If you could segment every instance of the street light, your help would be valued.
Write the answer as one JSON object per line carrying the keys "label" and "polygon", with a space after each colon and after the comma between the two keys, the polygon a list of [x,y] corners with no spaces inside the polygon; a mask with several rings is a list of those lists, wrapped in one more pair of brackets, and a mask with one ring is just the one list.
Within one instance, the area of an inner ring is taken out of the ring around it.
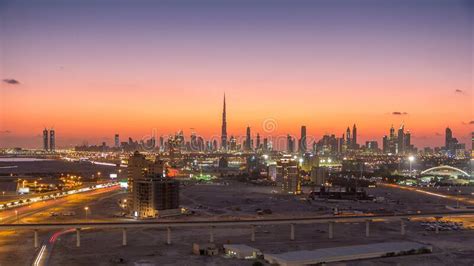
{"label": "street light", "polygon": [[86,217],[86,222],[88,219],[88,213],[89,207],[87,206],[84,208]]}
{"label": "street light", "polygon": [[411,155],[408,157],[410,169],[410,178],[412,175],[412,163],[414,162],[415,158],[413,155]]}
{"label": "street light", "polygon": [[16,209],[15,212],[17,223],[19,223],[18,215],[18,211]]}

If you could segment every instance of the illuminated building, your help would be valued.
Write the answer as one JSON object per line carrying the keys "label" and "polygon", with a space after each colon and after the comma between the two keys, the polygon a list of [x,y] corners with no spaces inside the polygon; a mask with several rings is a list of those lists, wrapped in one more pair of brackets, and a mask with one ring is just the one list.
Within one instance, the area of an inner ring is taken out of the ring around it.
{"label": "illuminated building", "polygon": [[53,152],[55,151],[55,130],[53,129],[51,129],[49,133],[50,136],[49,141],[49,145],[50,149],[49,150]]}
{"label": "illuminated building", "polygon": [[226,99],[224,94],[223,111],[222,116],[222,120],[221,139],[221,147],[223,151],[227,151],[227,131],[226,112]]}
{"label": "illuminated building", "polygon": [[351,132],[349,127],[347,127],[346,134],[346,148],[349,149],[351,148]]}
{"label": "illuminated building", "polygon": [[143,154],[136,152],[129,158],[127,170],[128,182],[128,208],[130,215],[136,218],[155,218],[170,210],[177,212],[179,209],[179,181],[165,178],[165,163],[157,157],[154,162],[147,160]]}
{"label": "illuminated building", "polygon": [[245,151],[252,151],[252,146],[251,131],[250,127],[247,127],[246,132],[245,149]]}
{"label": "illuminated building", "polygon": [[114,147],[116,148],[120,148],[120,143],[119,134],[115,134],[114,139]]}
{"label": "illuminated building", "polygon": [[366,144],[365,145],[367,150],[370,151],[377,151],[378,149],[378,142],[373,140],[369,141],[366,141]]}
{"label": "illuminated building", "polygon": [[353,126],[352,135],[352,139],[351,143],[352,145],[352,149],[358,149],[357,138],[357,129],[355,123]]}
{"label": "illuminated building", "polygon": [[306,126],[302,126],[301,129],[301,137],[299,141],[299,150],[300,154],[302,154],[306,153],[307,149],[307,135]]}
{"label": "illuminated building", "polygon": [[395,134],[395,130],[392,124],[390,131],[390,136],[383,136],[383,147],[382,149],[384,153],[389,154],[408,154],[416,151],[415,147],[411,143],[411,135],[409,131],[405,133],[403,124],[399,127],[398,134]]}
{"label": "illuminated building", "polygon": [[295,140],[292,136],[288,134],[287,137],[287,152],[290,153],[294,153],[295,149]]}
{"label": "illuminated building", "polygon": [[231,136],[230,139],[230,150],[235,151],[237,150],[237,142],[234,136]]}
{"label": "illuminated building", "polygon": [[320,155],[327,155],[336,154],[340,152],[339,147],[339,139],[334,136],[336,135],[324,135],[318,142],[314,143],[313,150],[314,153]]}
{"label": "illuminated building", "polygon": [[311,182],[318,186],[324,186],[325,182],[326,183],[329,176],[329,172],[327,167],[312,167],[311,172]]}
{"label": "illuminated building", "polygon": [[299,168],[298,163],[293,157],[289,156],[285,156],[277,162],[277,173],[276,177],[277,185],[281,188],[282,192],[292,194],[301,194],[301,179],[299,175]]}
{"label": "illuminated building", "polygon": [[43,131],[43,150],[48,151],[49,149],[48,131],[46,128]]}
{"label": "illuminated building", "polygon": [[255,147],[257,151],[261,149],[261,141],[259,133],[257,133],[256,140],[256,145]]}
{"label": "illuminated building", "polygon": [[453,135],[452,130],[448,127],[447,126],[445,133],[445,145],[444,150],[445,148],[445,153],[449,156],[464,157],[465,149],[465,144],[459,143],[457,139],[453,137]]}

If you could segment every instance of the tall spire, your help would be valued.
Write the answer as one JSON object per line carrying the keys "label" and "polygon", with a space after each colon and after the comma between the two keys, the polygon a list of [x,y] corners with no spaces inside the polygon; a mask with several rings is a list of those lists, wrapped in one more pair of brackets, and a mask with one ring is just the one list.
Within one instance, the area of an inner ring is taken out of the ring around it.
{"label": "tall spire", "polygon": [[227,132],[226,113],[226,99],[225,94],[224,92],[223,109],[222,118],[222,122],[221,141],[221,147],[223,151],[227,150]]}

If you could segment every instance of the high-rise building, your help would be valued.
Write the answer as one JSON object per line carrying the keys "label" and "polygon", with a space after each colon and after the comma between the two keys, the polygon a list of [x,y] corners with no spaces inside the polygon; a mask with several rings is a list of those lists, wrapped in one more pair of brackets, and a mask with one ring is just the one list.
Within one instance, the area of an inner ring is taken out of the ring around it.
{"label": "high-rise building", "polygon": [[373,140],[369,141],[366,141],[366,144],[365,145],[367,150],[372,151],[377,151],[378,149],[378,142]]}
{"label": "high-rise building", "polygon": [[49,149],[49,143],[48,134],[48,130],[45,128],[43,131],[43,150],[48,151]]}
{"label": "high-rise building", "polygon": [[299,170],[298,163],[293,157],[289,156],[285,156],[277,162],[277,171],[276,180],[278,185],[281,189],[283,193],[294,194],[301,194],[301,179],[299,174]]}
{"label": "high-rise building", "polygon": [[388,136],[385,135],[383,138],[382,145],[382,149],[383,153],[387,153],[386,154],[390,153],[390,148]]}
{"label": "high-rise building", "polygon": [[159,139],[160,145],[159,150],[160,152],[164,152],[166,150],[165,147],[164,137],[162,136],[161,135]]}
{"label": "high-rise building", "polygon": [[301,137],[299,141],[299,152],[302,154],[306,153],[307,149],[307,135],[306,126],[302,126],[301,129]]}
{"label": "high-rise building", "polygon": [[157,157],[154,161],[147,160],[143,154],[136,152],[129,158],[127,170],[128,178],[128,209],[131,216],[138,218],[153,218],[168,212],[179,213],[179,181],[168,179],[164,176],[165,171],[165,163]]}
{"label": "high-rise building", "polygon": [[115,148],[119,148],[120,146],[120,141],[119,134],[115,134],[114,139],[114,146]]}
{"label": "high-rise building", "polygon": [[247,127],[246,132],[245,149],[246,151],[250,151],[252,150],[252,146],[251,131],[250,127]]}
{"label": "high-rise building", "polygon": [[449,149],[449,147],[451,144],[453,137],[452,131],[448,126],[445,131],[445,145],[446,149]]}
{"label": "high-rise building", "polygon": [[402,124],[399,129],[398,131],[397,138],[397,154],[404,154],[405,152],[405,140],[404,125]]}
{"label": "high-rise building", "polygon": [[261,148],[261,141],[259,133],[257,133],[256,140],[256,144],[255,148],[256,150],[260,150]]}
{"label": "high-rise building", "polygon": [[444,149],[447,155],[450,156],[463,157],[463,155],[465,151],[465,144],[459,143],[459,141],[454,137],[453,136],[452,130],[448,127],[447,126],[445,133],[445,145]]}
{"label": "high-rise building", "polygon": [[49,150],[53,152],[55,151],[55,131],[54,129],[50,129],[49,135],[50,135],[49,141],[49,145],[50,149]]}
{"label": "high-rise building", "polygon": [[295,142],[294,138],[290,135],[288,133],[287,138],[287,152],[290,153],[294,153],[295,149]]}
{"label": "high-rise building", "polygon": [[346,134],[346,147],[350,149],[352,147],[351,144],[351,132],[349,127],[347,127]]}
{"label": "high-rise building", "polygon": [[329,172],[327,167],[321,167],[313,166],[311,169],[311,182],[312,182],[317,186],[324,186],[327,181],[329,176]]}
{"label": "high-rise building", "polygon": [[237,150],[237,141],[235,137],[233,136],[231,136],[230,139],[230,150],[235,151]]}
{"label": "high-rise building", "polygon": [[340,145],[339,140],[334,134],[330,135],[325,134],[319,141],[314,143],[313,147],[313,151],[315,154],[322,155],[334,155],[341,151],[339,151],[339,146]]}
{"label": "high-rise building", "polygon": [[358,149],[357,138],[357,129],[355,124],[353,125],[352,136],[352,142],[351,140],[352,149]]}
{"label": "high-rise building", "polygon": [[397,134],[395,134],[395,130],[392,124],[390,131],[390,136],[384,136],[383,141],[383,153],[400,154],[408,154],[413,152],[417,149],[411,144],[411,135],[409,131],[405,132],[403,123],[398,130]]}
{"label": "high-rise building", "polygon": [[224,93],[223,111],[222,116],[222,120],[221,139],[221,148],[223,151],[227,151],[227,131],[226,112],[226,98]]}

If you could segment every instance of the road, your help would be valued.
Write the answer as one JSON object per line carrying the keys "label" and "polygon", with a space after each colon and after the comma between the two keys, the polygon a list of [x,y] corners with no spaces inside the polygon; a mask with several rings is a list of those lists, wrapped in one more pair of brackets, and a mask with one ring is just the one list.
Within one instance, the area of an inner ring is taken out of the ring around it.
{"label": "road", "polygon": [[0,211],[0,223],[4,224],[15,223],[22,223],[21,219],[40,212],[45,211],[52,208],[73,200],[78,200],[85,199],[106,193],[119,190],[121,188],[118,186],[114,186],[112,187],[99,189],[81,193],[77,194],[74,194],[55,199],[39,202],[33,203],[29,205],[7,210]]}
{"label": "road", "polygon": [[416,187],[412,187],[404,186],[396,184],[389,184],[383,183],[379,185],[381,185],[387,187],[401,189],[410,191],[423,194],[442,198],[454,201],[470,204],[474,204],[474,199],[462,196],[456,195],[448,195],[440,193],[436,193],[424,190]]}
{"label": "road", "polygon": [[[113,192],[117,192],[120,188],[119,186],[112,186],[114,187],[103,188],[81,193],[74,194],[51,200],[33,203],[27,206],[18,207],[18,208],[0,211],[0,220],[2,224],[26,224],[21,219],[33,216],[36,214],[50,210],[54,208],[60,208],[67,203],[72,201],[85,202],[81,204],[85,204],[93,200],[97,200],[111,196]],[[49,239],[39,240],[40,245],[34,255],[33,266],[47,265],[55,244],[61,235],[75,231],[71,229],[61,229],[50,234]]]}

